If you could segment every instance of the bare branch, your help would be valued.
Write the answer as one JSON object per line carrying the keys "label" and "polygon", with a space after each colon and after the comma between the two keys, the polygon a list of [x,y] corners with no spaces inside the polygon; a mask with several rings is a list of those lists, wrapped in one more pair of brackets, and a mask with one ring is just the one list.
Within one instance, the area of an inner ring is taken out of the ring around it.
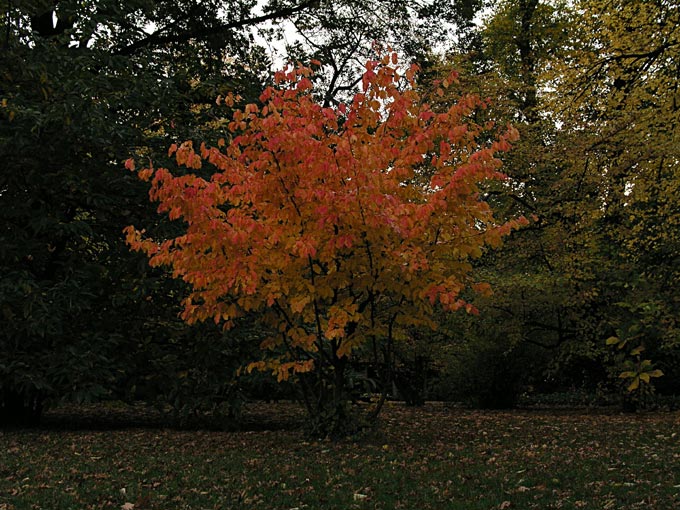
{"label": "bare branch", "polygon": [[163,35],[161,31],[157,31],[140,40],[136,41],[112,52],[116,55],[131,55],[143,48],[150,47],[156,47],[171,43],[179,43],[188,41],[192,39],[203,39],[213,35],[224,33],[233,30],[262,23],[268,21],[288,17],[313,7],[318,4],[318,0],[304,0],[303,2],[295,6],[282,9],[263,15],[246,18],[212,27],[204,28],[200,30],[188,30],[181,33]]}

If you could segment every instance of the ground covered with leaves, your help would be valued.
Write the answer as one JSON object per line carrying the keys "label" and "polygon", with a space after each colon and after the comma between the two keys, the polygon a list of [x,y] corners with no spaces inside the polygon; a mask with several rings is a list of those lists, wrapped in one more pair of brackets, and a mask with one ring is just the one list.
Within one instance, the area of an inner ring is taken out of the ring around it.
{"label": "ground covered with leaves", "polygon": [[67,427],[53,415],[44,429],[0,431],[0,510],[134,509],[339,509],[538,509],[561,508],[634,509],[638,508],[663,510],[680,507],[680,413],[626,415],[602,411],[547,411],[475,412],[431,404],[417,410],[394,404],[385,409],[380,430],[356,439],[337,443],[309,441],[295,426],[301,416],[287,403],[252,408],[246,414],[248,429],[240,432],[186,431],[158,428],[152,416],[142,416],[124,426],[115,426],[115,412],[103,421],[86,415],[80,425]]}

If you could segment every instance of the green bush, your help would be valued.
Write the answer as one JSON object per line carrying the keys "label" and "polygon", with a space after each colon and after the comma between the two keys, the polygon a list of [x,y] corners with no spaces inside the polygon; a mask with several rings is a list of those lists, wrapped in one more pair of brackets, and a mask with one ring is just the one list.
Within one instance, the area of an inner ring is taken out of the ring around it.
{"label": "green bush", "polygon": [[505,409],[515,407],[525,389],[534,382],[536,373],[533,367],[535,355],[529,345],[512,345],[507,342],[477,341],[469,342],[452,350],[441,371],[438,379],[431,389],[431,397],[440,400],[460,402],[471,407],[483,409]]}

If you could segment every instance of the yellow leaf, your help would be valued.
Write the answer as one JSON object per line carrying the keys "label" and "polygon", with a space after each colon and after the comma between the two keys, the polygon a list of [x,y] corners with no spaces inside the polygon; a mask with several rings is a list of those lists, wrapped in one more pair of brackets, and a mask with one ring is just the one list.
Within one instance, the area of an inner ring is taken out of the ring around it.
{"label": "yellow leaf", "polygon": [[263,371],[265,370],[267,366],[265,362],[263,361],[259,361],[257,362],[253,362],[247,365],[246,370],[246,371],[249,375],[254,370]]}
{"label": "yellow leaf", "polygon": [[290,300],[290,305],[292,312],[297,314],[302,312],[306,306],[312,299],[307,295],[303,295]]}
{"label": "yellow leaf", "polygon": [[262,341],[260,345],[260,349],[265,350],[269,350],[273,349],[280,343],[277,337],[268,337]]}
{"label": "yellow leaf", "polygon": [[638,346],[638,347],[634,349],[629,353],[633,356],[636,356],[641,354],[645,349],[643,346]]}

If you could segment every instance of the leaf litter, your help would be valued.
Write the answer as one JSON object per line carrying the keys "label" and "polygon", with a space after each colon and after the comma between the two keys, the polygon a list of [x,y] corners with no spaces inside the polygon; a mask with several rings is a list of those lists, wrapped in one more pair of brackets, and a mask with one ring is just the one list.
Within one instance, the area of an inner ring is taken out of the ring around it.
{"label": "leaf litter", "polygon": [[[446,509],[537,509],[566,508],[667,509],[680,505],[680,445],[676,433],[680,420],[680,413],[628,415],[605,412],[549,412],[543,411],[477,412],[431,404],[419,409],[393,404],[386,408],[379,429],[342,442],[310,441],[297,429],[234,432],[188,431],[147,427],[100,430],[41,429],[0,432],[0,510],[83,508],[135,510],[175,508],[226,508],[287,510],[292,508],[335,509],[399,508]],[[295,413],[289,404],[267,406],[274,424],[276,412]],[[266,417],[265,406],[259,406],[256,413]]]}

